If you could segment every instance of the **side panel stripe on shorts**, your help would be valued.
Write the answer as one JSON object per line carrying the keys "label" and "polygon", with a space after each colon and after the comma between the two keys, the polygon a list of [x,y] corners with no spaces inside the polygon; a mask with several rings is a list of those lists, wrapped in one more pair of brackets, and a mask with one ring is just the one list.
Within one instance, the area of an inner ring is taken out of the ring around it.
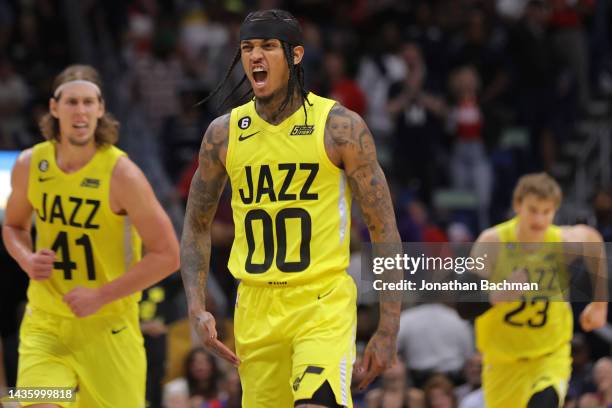
{"label": "side panel stripe on shorts", "polygon": [[347,200],[346,197],[346,177],[344,172],[341,172],[340,176],[339,185],[339,190],[338,205],[340,226],[339,231],[340,236],[339,236],[341,244],[343,242],[348,232],[347,229],[349,213]]}
{"label": "side panel stripe on shorts", "polygon": [[341,359],[340,366],[340,375],[341,395],[342,405],[347,406],[348,404],[347,400],[346,367],[347,363],[347,359],[346,354],[342,360]]}
{"label": "side panel stripe on shorts", "polygon": [[134,259],[133,246],[132,239],[133,241],[132,232],[132,225],[130,220],[128,216],[124,216],[124,232],[123,236],[124,252],[124,259],[125,271],[128,271]]}

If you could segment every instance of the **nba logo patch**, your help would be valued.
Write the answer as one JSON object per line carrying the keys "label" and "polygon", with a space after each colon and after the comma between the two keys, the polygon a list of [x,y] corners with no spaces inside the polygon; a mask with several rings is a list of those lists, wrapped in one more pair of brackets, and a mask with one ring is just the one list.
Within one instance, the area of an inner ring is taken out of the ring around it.
{"label": "nba logo patch", "polygon": [[246,116],[239,119],[238,124],[239,128],[243,130],[247,129],[250,126],[251,122],[251,118],[248,116]]}
{"label": "nba logo patch", "polygon": [[43,159],[38,163],[38,167],[40,171],[44,172],[48,171],[49,167],[49,164],[47,160]]}

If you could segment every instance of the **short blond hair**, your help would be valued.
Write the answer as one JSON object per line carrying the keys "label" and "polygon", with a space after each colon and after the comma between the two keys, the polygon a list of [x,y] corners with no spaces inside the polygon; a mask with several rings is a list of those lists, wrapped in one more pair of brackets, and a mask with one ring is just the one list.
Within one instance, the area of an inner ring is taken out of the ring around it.
{"label": "short blond hair", "polygon": [[[92,67],[88,65],[71,65],[62,71],[55,79],[53,83],[53,92],[64,83],[76,80],[85,80],[93,83],[102,89],[102,85],[99,73]],[[114,144],[118,141],[119,133],[119,123],[110,113],[106,112],[98,121],[94,135],[97,146],[109,144]],[[40,119],[39,126],[41,131],[46,140],[60,140],[59,124],[59,120],[48,113]],[[61,92],[57,97],[53,96],[58,101],[61,97]],[[99,95],[100,102],[103,103],[103,96]]]}
{"label": "short blond hair", "polygon": [[521,176],[513,192],[513,202],[520,203],[527,195],[532,194],[538,198],[544,200],[552,200],[557,208],[560,206],[562,198],[562,192],[560,187],[556,180],[555,180],[545,172],[533,173]]}

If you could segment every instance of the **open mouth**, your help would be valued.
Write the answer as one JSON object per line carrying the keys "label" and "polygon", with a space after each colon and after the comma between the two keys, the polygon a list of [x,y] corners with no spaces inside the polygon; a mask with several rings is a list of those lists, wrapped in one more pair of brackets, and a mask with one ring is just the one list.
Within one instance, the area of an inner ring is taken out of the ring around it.
{"label": "open mouth", "polygon": [[262,68],[255,68],[253,71],[253,79],[256,85],[260,87],[264,85],[266,81],[267,77],[267,71],[266,71]]}
{"label": "open mouth", "polygon": [[75,123],[74,125],[73,123],[73,128],[76,129],[84,129],[88,128],[88,124],[86,123]]}

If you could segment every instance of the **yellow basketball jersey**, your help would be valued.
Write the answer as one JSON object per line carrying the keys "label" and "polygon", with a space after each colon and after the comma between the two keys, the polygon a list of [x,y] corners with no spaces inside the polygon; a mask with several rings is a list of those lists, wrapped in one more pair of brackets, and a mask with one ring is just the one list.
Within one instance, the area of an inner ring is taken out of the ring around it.
{"label": "yellow basketball jersey", "polygon": [[544,242],[548,244],[535,251],[526,253],[517,242],[516,234],[517,222],[516,218],[495,227],[499,235],[502,246],[498,254],[495,267],[490,280],[496,282],[507,279],[513,270],[525,267],[530,282],[538,282],[539,291],[527,292],[520,301],[504,302],[494,306],[476,320],[475,325],[477,346],[488,361],[511,361],[542,356],[552,352],[571,340],[573,325],[573,315],[569,304],[562,299],[567,287],[567,269],[561,248],[561,229],[556,226],[551,226],[546,230]]}
{"label": "yellow basketball jersey", "polygon": [[311,93],[307,96],[312,106],[307,105],[307,124],[303,108],[299,109],[278,125],[271,125],[257,115],[254,100],[231,111],[226,166],[232,186],[232,202],[235,236],[228,265],[232,274],[247,283],[270,286],[293,286],[345,271],[349,262],[350,218],[351,209],[350,192],[344,172],[331,162],[325,150],[324,135],[327,116],[335,101],[317,96]]}
{"label": "yellow basketball jersey", "polygon": [[[62,300],[63,296],[77,286],[97,288],[125,273],[141,257],[141,240],[128,217],[115,214],[110,207],[110,183],[112,171],[119,157],[126,153],[112,146],[101,147],[86,165],[74,173],[66,174],[57,166],[55,158],[56,146],[54,142],[44,142],[33,146],[28,187],[28,198],[36,213],[36,249],[52,249],[56,254],[53,273],[49,279],[40,281],[30,280],[28,291],[29,305],[47,312],[67,316],[75,316]],[[98,314],[119,313],[127,307],[132,306],[140,299],[140,292],[106,305],[99,310]]]}

